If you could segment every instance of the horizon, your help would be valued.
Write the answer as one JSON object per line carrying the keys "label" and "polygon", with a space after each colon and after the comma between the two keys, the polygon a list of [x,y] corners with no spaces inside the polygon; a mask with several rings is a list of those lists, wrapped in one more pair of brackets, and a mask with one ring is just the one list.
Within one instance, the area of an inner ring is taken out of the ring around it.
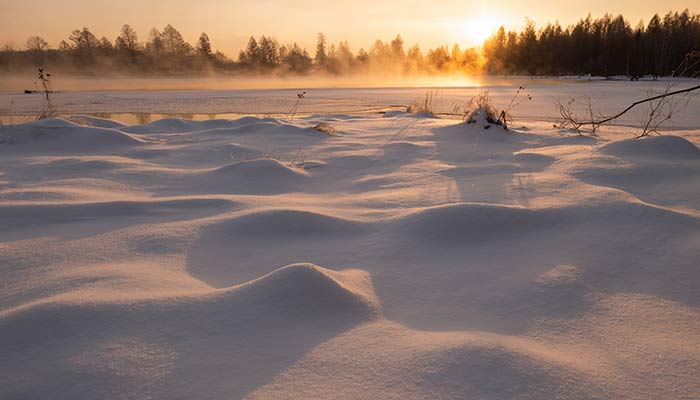
{"label": "horizon", "polygon": [[[214,0],[193,1],[185,0],[174,2],[157,1],[142,7],[136,7],[137,2],[130,0],[116,5],[101,1],[68,0],[60,4],[43,0],[34,1],[17,4],[7,0],[0,0],[3,11],[0,15],[0,22],[6,27],[0,40],[0,45],[12,44],[15,48],[23,49],[28,36],[37,35],[46,39],[51,48],[57,48],[60,42],[68,37],[72,30],[87,27],[98,37],[104,36],[113,41],[123,24],[129,24],[136,30],[141,40],[145,40],[150,29],[154,27],[161,29],[168,23],[179,30],[188,42],[195,43],[201,32],[207,32],[215,49],[234,59],[245,46],[249,38],[264,35],[277,38],[284,43],[297,43],[312,53],[318,32],[323,32],[332,44],[347,39],[352,50],[368,49],[375,40],[390,40],[400,34],[406,44],[416,44],[423,50],[436,47],[458,45],[463,48],[478,47],[502,25],[507,30],[521,30],[529,18],[539,28],[557,21],[563,28],[573,24],[589,15],[595,19],[606,14],[623,16],[634,27],[640,20],[646,24],[654,14],[663,15],[669,12],[688,10],[694,14],[700,7],[700,0],[691,3],[672,0],[660,7],[647,1],[631,6],[632,2],[625,0],[605,3],[601,1],[569,7],[562,7],[552,1],[537,1],[515,4],[507,0],[500,0],[487,7],[484,2],[459,3],[451,0],[429,10],[415,11],[415,1],[391,2],[378,5],[362,0],[362,4],[349,7],[350,13],[344,13],[335,6],[315,1],[264,1],[254,5],[248,0],[236,4],[216,5]],[[359,32],[346,33],[361,21],[365,29]],[[105,7],[110,7],[113,12],[105,13]],[[58,17],[70,10],[70,16]],[[266,15],[266,19],[259,19],[258,14]],[[344,15],[340,22],[335,15]],[[37,8],[46,12],[37,14]]]}

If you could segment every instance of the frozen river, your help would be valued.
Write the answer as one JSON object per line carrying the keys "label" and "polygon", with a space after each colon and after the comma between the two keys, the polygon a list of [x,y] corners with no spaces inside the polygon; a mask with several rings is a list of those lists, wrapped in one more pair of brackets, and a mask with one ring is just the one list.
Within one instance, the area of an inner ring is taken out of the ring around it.
{"label": "frozen river", "polygon": [[[559,116],[556,104],[574,99],[579,103],[579,111],[583,114],[590,97],[595,111],[604,114],[613,114],[635,101],[646,97],[650,93],[660,94],[670,83],[676,89],[698,85],[698,80],[652,81],[629,82],[574,79],[568,80],[551,80],[523,78],[507,81],[490,81],[483,83],[463,82],[463,86],[440,87],[342,88],[237,89],[223,90],[123,90],[89,91],[58,91],[54,96],[56,109],[62,115],[85,114],[115,119],[131,124],[143,123],[168,117],[202,120],[217,118],[236,118],[242,115],[250,115],[284,117],[293,109],[298,100],[297,93],[306,92],[305,98],[299,104],[297,114],[304,115],[340,113],[347,114],[366,114],[379,113],[392,109],[400,109],[425,96],[426,92],[434,91],[434,111],[445,117],[457,117],[451,114],[479,93],[487,90],[496,108],[505,108],[522,85],[532,98],[512,110],[512,115],[523,123],[534,120],[555,122]],[[0,121],[5,124],[30,120],[41,107],[42,99],[40,95],[27,95],[17,91],[0,92]],[[700,101],[695,95],[686,106],[681,104],[667,128],[677,130],[694,129],[700,126]],[[618,122],[624,125],[637,125],[646,108],[642,107]],[[125,89],[136,86],[124,84]]]}

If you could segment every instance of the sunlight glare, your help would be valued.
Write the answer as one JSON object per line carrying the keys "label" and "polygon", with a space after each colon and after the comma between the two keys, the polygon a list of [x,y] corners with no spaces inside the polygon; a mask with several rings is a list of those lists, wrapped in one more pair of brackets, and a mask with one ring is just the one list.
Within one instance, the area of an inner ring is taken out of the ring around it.
{"label": "sunlight glare", "polygon": [[480,15],[480,16],[463,20],[458,26],[457,33],[460,41],[467,41],[472,45],[482,45],[484,41],[493,35],[503,23],[497,17],[486,15]]}

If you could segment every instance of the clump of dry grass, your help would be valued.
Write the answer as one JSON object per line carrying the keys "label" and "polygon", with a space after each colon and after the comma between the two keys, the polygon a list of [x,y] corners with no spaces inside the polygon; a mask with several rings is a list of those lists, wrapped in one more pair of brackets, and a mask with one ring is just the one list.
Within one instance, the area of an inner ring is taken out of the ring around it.
{"label": "clump of dry grass", "polygon": [[490,124],[498,124],[498,119],[496,110],[492,103],[491,99],[489,95],[489,91],[482,91],[470,101],[464,111],[463,118],[468,124],[476,123],[480,120],[483,120]]}
{"label": "clump of dry grass", "polygon": [[325,164],[316,160],[308,160],[306,152],[300,146],[295,153],[291,156],[283,153],[277,150],[270,150],[263,154],[262,158],[267,159],[273,159],[278,161],[283,164],[287,165],[288,167],[306,171],[307,170],[318,167]]}
{"label": "clump of dry grass", "polygon": [[325,122],[322,122],[312,127],[312,129],[320,132],[325,133],[331,136],[337,136],[336,129],[333,125],[330,124]]}
{"label": "clump of dry grass", "polygon": [[478,94],[467,103],[461,106],[459,105],[455,107],[454,113],[461,115],[463,120],[468,124],[482,124],[484,129],[489,129],[492,125],[501,126],[508,131],[508,121],[513,119],[510,112],[524,102],[533,99],[530,95],[525,92],[525,88],[520,86],[506,108],[498,112],[491,99],[488,91],[483,91]]}
{"label": "clump of dry grass", "polygon": [[407,107],[406,112],[412,114],[429,114],[434,116],[434,104],[437,92],[432,90],[428,90],[423,98],[415,100]]}

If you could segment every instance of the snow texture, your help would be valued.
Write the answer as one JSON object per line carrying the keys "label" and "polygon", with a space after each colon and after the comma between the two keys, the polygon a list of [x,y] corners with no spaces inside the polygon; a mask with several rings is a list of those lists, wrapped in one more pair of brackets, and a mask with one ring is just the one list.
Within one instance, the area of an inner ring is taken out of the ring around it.
{"label": "snow texture", "polygon": [[[700,132],[692,129],[636,140],[614,128],[603,129],[598,137],[580,137],[539,121],[507,130],[392,112],[381,115],[314,115],[289,121],[252,117],[199,121],[171,118],[135,126],[86,115],[1,127],[0,131],[0,399],[508,399],[696,399],[700,393],[700,196]],[[334,136],[308,129],[325,120],[337,130]]]}

